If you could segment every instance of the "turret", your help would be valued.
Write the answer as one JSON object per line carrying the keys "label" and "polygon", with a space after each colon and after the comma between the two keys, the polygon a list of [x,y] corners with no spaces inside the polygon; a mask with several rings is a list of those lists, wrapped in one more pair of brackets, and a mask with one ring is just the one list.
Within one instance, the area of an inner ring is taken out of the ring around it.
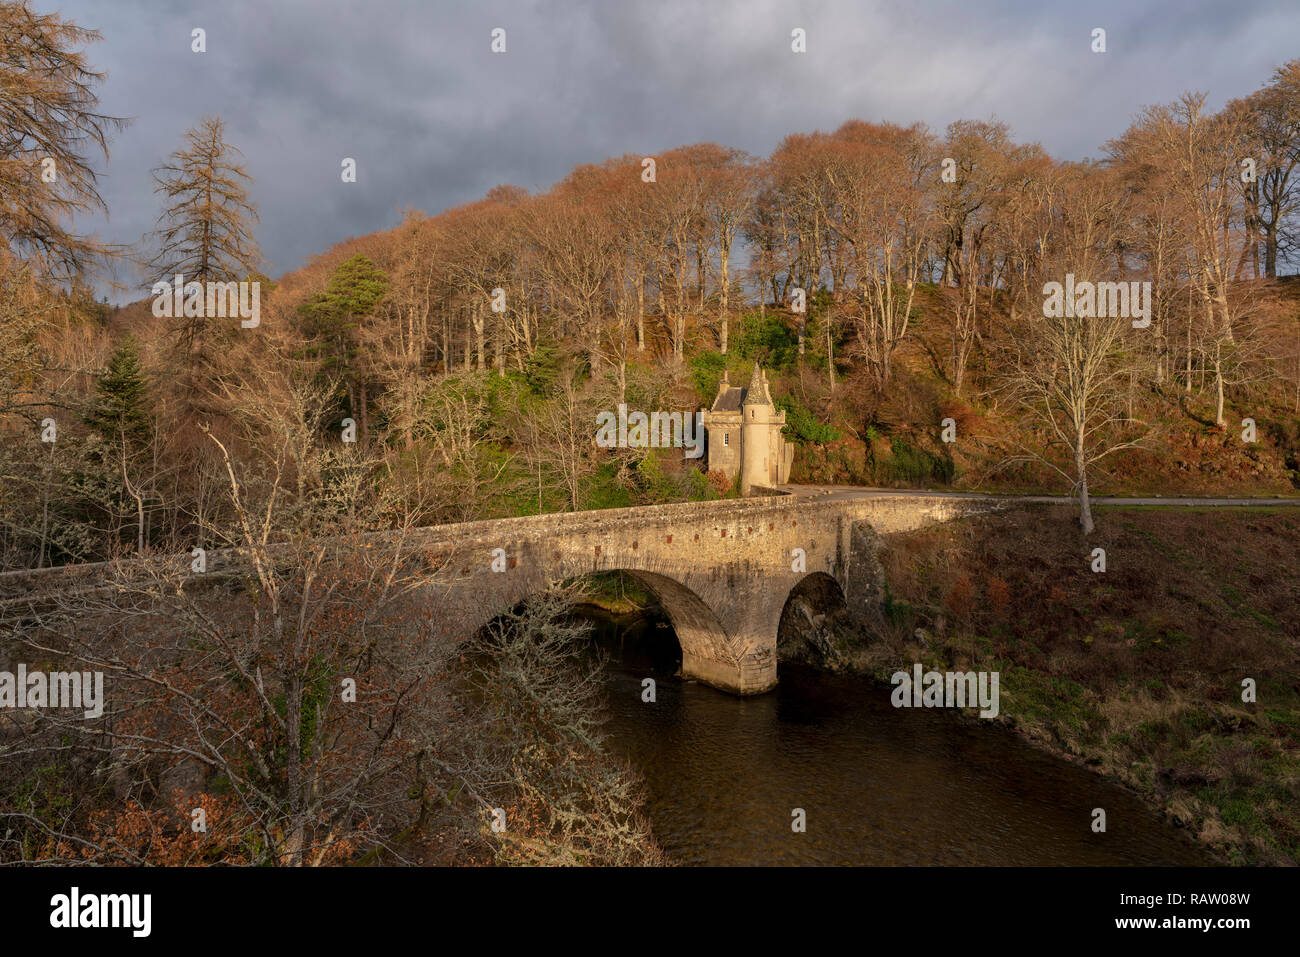
{"label": "turret", "polygon": [[771,426],[774,409],[765,374],[756,362],[742,407],[742,448],[741,493],[748,496],[753,484],[769,485],[771,472],[769,460]]}

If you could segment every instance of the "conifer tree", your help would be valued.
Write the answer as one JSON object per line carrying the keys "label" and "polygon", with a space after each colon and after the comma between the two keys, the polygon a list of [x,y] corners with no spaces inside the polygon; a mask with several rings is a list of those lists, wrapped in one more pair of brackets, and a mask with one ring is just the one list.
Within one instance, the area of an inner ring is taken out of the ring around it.
{"label": "conifer tree", "polygon": [[339,380],[342,396],[346,396],[349,411],[359,416],[363,441],[367,428],[368,409],[364,378],[358,366],[359,347],[357,333],[363,320],[370,315],[388,290],[388,276],[365,255],[355,255],[338,266],[324,291],[315,295],[299,309],[301,333],[309,340],[308,354],[318,362],[322,375]]}
{"label": "conifer tree", "polygon": [[84,53],[76,48],[101,38],[98,32],[81,28],[55,14],[36,13],[26,1],[0,3],[0,247],[6,246],[18,256],[38,260],[43,274],[64,276],[80,274],[91,259],[108,251],[100,244],[69,229],[72,215],[105,210],[88,150],[94,150],[107,159],[108,135],[127,121],[100,113],[94,88],[104,77],[91,69]]}
{"label": "conifer tree", "polygon": [[148,516],[155,497],[149,470],[153,435],[153,413],[148,383],[141,361],[138,342],[128,334],[112,354],[106,372],[97,380],[95,394],[83,419],[91,431],[90,460],[99,466],[83,481],[83,490],[99,508],[112,515],[114,536],[130,527],[134,546],[142,552],[146,544]]}
{"label": "conifer tree", "polygon": [[[227,282],[244,280],[256,273],[262,258],[251,229],[259,217],[246,189],[252,181],[240,161],[241,151],[225,141],[225,125],[221,117],[208,117],[185,133],[186,146],[171,154],[166,163],[153,171],[156,193],[163,194],[166,203],[154,235],[159,247],[146,267],[154,280],[170,281],[179,273],[186,282]],[[176,317],[173,321],[183,355],[189,355],[204,338],[206,320],[202,317]]]}
{"label": "conifer tree", "polygon": [[109,446],[125,441],[137,449],[148,443],[152,435],[152,418],[148,384],[141,362],[139,345],[134,336],[127,334],[112,355],[105,374],[98,379],[92,405],[85,417],[86,422]]}

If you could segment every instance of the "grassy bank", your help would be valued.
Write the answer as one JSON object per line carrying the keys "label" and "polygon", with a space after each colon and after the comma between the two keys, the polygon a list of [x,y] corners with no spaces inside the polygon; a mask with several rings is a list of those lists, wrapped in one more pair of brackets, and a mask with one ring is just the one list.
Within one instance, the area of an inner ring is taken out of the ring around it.
{"label": "grassy bank", "polygon": [[[1129,784],[1232,863],[1300,863],[1300,511],[1283,509],[1102,509],[1096,533],[1084,540],[1069,508],[1028,505],[1005,513],[940,525],[890,539],[884,557],[889,585],[883,639],[842,649],[855,668],[883,677],[915,661],[939,670],[998,670],[1001,674],[1001,717],[1026,737]],[[1092,571],[1094,548],[1106,550],[1106,572]],[[1255,681],[1256,702],[1242,701],[1244,678]]]}

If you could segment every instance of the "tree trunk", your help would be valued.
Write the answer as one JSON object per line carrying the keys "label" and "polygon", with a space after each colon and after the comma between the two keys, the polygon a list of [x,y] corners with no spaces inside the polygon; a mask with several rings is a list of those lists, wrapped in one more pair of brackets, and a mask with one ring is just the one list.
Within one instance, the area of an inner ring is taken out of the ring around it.
{"label": "tree trunk", "polygon": [[51,442],[50,449],[50,454],[46,461],[45,475],[42,484],[42,514],[40,544],[37,568],[44,568],[47,550],[49,523],[49,504],[50,496],[49,491],[51,470],[55,445]]}
{"label": "tree trunk", "polygon": [[699,301],[698,306],[701,314],[704,314],[705,304],[705,277],[704,254],[702,246],[698,242],[696,247],[697,259],[697,292]]}
{"label": "tree trunk", "polygon": [[1080,522],[1081,529],[1084,535],[1091,534],[1094,528],[1087,477],[1083,435],[1080,433],[1076,440],[1075,459],[1079,488]]}
{"label": "tree trunk", "polygon": [[1214,362],[1214,367],[1216,390],[1216,426],[1225,427],[1226,423],[1224,417],[1224,384],[1222,371],[1221,346],[1216,343]]}
{"label": "tree trunk", "polygon": [[[299,728],[301,711],[300,705],[295,702],[289,702],[287,709],[287,725],[289,729],[289,766],[287,775],[289,799],[292,807],[298,804],[300,797],[298,783],[301,777],[300,734]],[[286,842],[288,865],[294,867],[301,867],[304,863],[305,827],[300,811],[291,815]]]}
{"label": "tree trunk", "polygon": [[144,518],[143,501],[138,489],[133,486],[128,477],[125,437],[123,437],[121,464],[124,491],[132,497],[136,504],[137,532],[136,537],[138,554],[144,554]]}
{"label": "tree trunk", "polygon": [[830,392],[833,394],[835,387],[835,376],[831,314],[834,307],[833,306],[828,309],[824,318],[828,376]]}
{"label": "tree trunk", "polygon": [[719,332],[720,350],[722,354],[726,355],[728,348],[729,331],[728,326],[729,278],[729,250],[724,247],[720,253],[720,325]]}
{"label": "tree trunk", "polygon": [[637,281],[637,313],[636,340],[638,353],[644,351],[645,345],[644,319],[645,315],[645,280],[642,274]]}
{"label": "tree trunk", "polygon": [[485,360],[485,322],[482,307],[476,305],[473,314],[473,322],[475,335],[477,366],[480,371],[486,369]]}
{"label": "tree trunk", "polygon": [[445,311],[443,314],[442,356],[443,374],[450,374],[451,368],[451,356],[452,350],[450,336],[450,321],[448,316]]}

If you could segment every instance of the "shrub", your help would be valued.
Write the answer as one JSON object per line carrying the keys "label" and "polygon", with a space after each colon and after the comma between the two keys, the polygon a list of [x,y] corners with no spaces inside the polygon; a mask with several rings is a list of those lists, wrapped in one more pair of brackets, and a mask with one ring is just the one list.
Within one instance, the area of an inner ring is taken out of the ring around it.
{"label": "shrub", "polygon": [[842,434],[838,429],[817,419],[812,412],[794,396],[775,399],[775,404],[778,409],[786,412],[786,437],[802,444],[823,444],[835,441],[841,438]]}
{"label": "shrub", "polygon": [[727,366],[726,356],[714,351],[706,351],[694,355],[688,360],[689,374],[702,403],[706,405],[712,401],[717,392],[718,385]]}
{"label": "shrub", "polygon": [[797,333],[791,329],[788,323],[781,315],[773,313],[761,318],[753,315],[747,316],[742,320],[742,331],[737,350],[742,357],[756,361],[770,369],[783,369],[793,367],[798,360],[798,348]]}
{"label": "shrub", "polygon": [[891,469],[891,479],[911,485],[920,485],[932,480],[943,484],[950,484],[955,476],[955,464],[946,450],[941,457],[914,446],[901,437],[895,437],[891,439],[893,458]]}

